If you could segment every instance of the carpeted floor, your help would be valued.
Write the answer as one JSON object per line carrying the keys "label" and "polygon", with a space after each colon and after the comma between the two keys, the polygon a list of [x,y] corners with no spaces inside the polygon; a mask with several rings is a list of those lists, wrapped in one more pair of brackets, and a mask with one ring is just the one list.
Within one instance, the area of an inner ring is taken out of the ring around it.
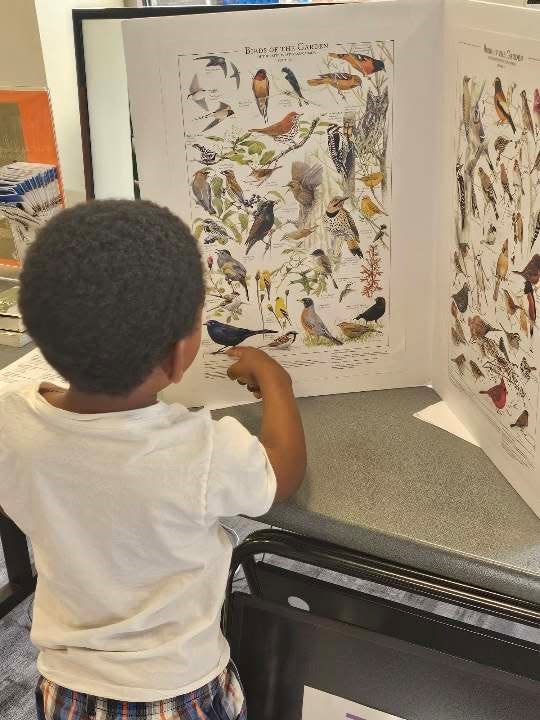
{"label": "carpeted floor", "polygon": [[[0,622],[0,720],[30,720],[35,717],[34,702],[34,689],[37,677],[35,665],[36,653],[29,640],[31,605],[31,599],[19,606]],[[303,566],[303,572],[325,580],[357,589],[374,595],[386,597],[400,603],[421,608],[429,612],[456,619],[470,624],[488,628],[504,634],[525,639],[540,645],[540,630],[530,628],[459,608],[429,599],[411,595],[402,591],[390,589],[371,583],[344,577],[324,570]],[[265,526],[255,522],[238,518],[226,521],[240,540],[251,531]],[[0,552],[0,587],[7,581]],[[296,564],[274,559],[274,561],[287,567],[301,567]],[[237,582],[238,590],[245,583],[240,575]]]}

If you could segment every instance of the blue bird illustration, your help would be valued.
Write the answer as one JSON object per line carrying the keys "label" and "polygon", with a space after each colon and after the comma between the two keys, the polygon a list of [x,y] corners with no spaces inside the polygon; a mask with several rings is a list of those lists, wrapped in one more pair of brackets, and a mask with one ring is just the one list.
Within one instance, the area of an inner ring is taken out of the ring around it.
{"label": "blue bird illustration", "polygon": [[287,67],[283,67],[282,70],[286,79],[290,85],[298,99],[299,105],[302,106],[302,102],[308,104],[308,101],[304,97],[301,90],[300,86],[295,74],[291,69]]}
{"label": "blue bird illustration", "polygon": [[263,329],[259,330],[251,330],[234,326],[214,320],[209,320],[203,324],[207,327],[208,333],[212,341],[217,344],[223,347],[211,354],[219,354],[228,347],[235,347],[250,337],[261,334],[277,334],[276,330]]}

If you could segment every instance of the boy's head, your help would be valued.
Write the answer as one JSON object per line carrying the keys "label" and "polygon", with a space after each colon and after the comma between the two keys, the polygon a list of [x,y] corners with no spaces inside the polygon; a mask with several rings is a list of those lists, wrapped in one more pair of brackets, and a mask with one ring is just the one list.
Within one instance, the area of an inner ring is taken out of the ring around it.
{"label": "boy's head", "polygon": [[199,344],[201,308],[204,300],[204,279],[198,247],[187,226],[168,210],[146,201],[108,200],[83,204],[61,212],[42,228],[27,255],[21,275],[20,307],[26,327],[48,362],[80,392],[114,395],[127,395],[147,379],[165,361],[183,339],[182,371],[192,362]]}

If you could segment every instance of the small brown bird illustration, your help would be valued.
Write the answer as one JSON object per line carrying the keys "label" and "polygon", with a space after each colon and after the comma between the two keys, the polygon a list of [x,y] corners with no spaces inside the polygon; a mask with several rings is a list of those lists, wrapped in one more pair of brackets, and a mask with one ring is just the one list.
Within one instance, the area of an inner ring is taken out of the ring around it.
{"label": "small brown bird illustration", "polygon": [[466,358],[464,354],[461,354],[456,357],[451,359],[456,365],[457,366],[460,373],[463,374],[464,367],[466,363]]}
{"label": "small brown bird illustration", "polygon": [[332,272],[332,268],[331,261],[322,249],[315,249],[311,254],[314,259],[314,264],[316,271],[326,278],[330,278],[336,291],[339,288],[333,276]]}
{"label": "small brown bird illustration", "polygon": [[367,333],[380,332],[375,330],[370,326],[366,324],[360,323],[342,322],[337,325],[348,339],[356,339],[362,337]]}
{"label": "small brown bird illustration", "polygon": [[513,132],[516,133],[516,128],[513,120],[511,116],[509,106],[506,97],[502,88],[501,79],[497,77],[494,83],[495,89],[494,100],[494,104],[497,115],[499,118],[499,124],[501,125],[506,123],[510,124]]}
{"label": "small brown bird illustration", "polygon": [[233,170],[228,169],[221,172],[225,177],[225,190],[233,201],[238,203],[242,206],[246,206],[246,201],[241,187],[237,180]]}
{"label": "small brown bird illustration", "polygon": [[479,379],[484,377],[484,374],[476,362],[470,360],[469,363],[470,368],[473,376],[476,381],[480,380]]}
{"label": "small brown bird illustration", "polygon": [[519,163],[517,159],[515,159],[513,167],[513,185],[516,190],[520,195],[524,195],[524,189],[523,184],[522,175]]}
{"label": "small brown bird illustration", "polygon": [[484,338],[488,333],[493,332],[499,332],[499,330],[488,323],[484,320],[478,315],[473,316],[475,317],[468,318],[468,324],[472,340],[476,340]]}
{"label": "small brown bird illustration", "polygon": [[461,274],[467,277],[467,274],[462,263],[462,259],[460,255],[456,249],[454,252],[454,264],[456,272],[456,279]]}
{"label": "small brown bird illustration", "polygon": [[308,80],[307,83],[311,86],[322,86],[327,85],[332,87],[337,90],[340,95],[344,98],[344,92],[352,90],[361,86],[362,84],[362,80],[359,76],[346,73],[328,73],[326,74],[322,74],[317,78]]}
{"label": "small brown bird illustration", "polygon": [[456,317],[454,321],[454,328],[452,328],[455,332],[459,339],[459,341],[465,344],[467,343],[464,332],[463,327],[458,317]]}
{"label": "small brown bird illustration", "polygon": [[466,344],[466,340],[463,339],[459,334],[453,326],[451,329],[451,333],[452,339],[455,345],[459,346],[461,344]]}
{"label": "small brown bird illustration", "polygon": [[295,341],[298,334],[296,331],[291,330],[277,338],[264,347],[283,350],[289,349]]}
{"label": "small brown bird illustration", "polygon": [[507,390],[503,377],[499,385],[494,386],[489,389],[484,391],[480,391],[479,395],[480,394],[485,394],[489,396],[495,406],[498,410],[502,410],[505,406],[507,401]]}
{"label": "small brown bird illustration", "polygon": [[302,114],[295,112],[290,112],[277,122],[264,128],[253,128],[249,131],[256,133],[265,135],[272,138],[277,142],[284,143],[291,143],[294,139],[298,131],[299,125],[299,118]]}
{"label": "small brown bird illustration", "polygon": [[192,182],[192,190],[198,204],[207,212],[212,215],[216,215],[216,211],[213,206],[212,201],[212,193],[210,185],[208,181],[208,176],[211,172],[207,169],[202,169],[195,172]]}
{"label": "small brown bird illustration", "polygon": [[307,163],[295,160],[292,164],[291,169],[291,180],[286,186],[292,193],[299,206],[298,226],[302,228],[314,205],[317,188],[321,185],[323,174],[322,166],[317,164],[311,166]]}
{"label": "small brown bird illustration", "polygon": [[309,228],[304,228],[285,234],[284,238],[289,240],[296,241],[300,240],[311,235],[318,228],[316,226]]}
{"label": "small brown bird illustration", "polygon": [[522,117],[523,129],[525,133],[530,132],[534,140],[535,134],[532,118],[526,91],[522,90],[520,94],[522,101]]}
{"label": "small brown bird illustration", "polygon": [[498,300],[499,291],[501,282],[507,278],[509,268],[508,245],[508,240],[505,240],[502,247],[500,254],[497,261],[495,273],[496,279],[493,297],[494,301]]}
{"label": "small brown bird illustration", "polygon": [[479,167],[479,173],[481,184],[482,189],[484,194],[486,205],[492,204],[496,219],[499,219],[497,208],[497,197],[492,183],[489,177],[486,173],[482,167]]}
{"label": "small brown bird illustration", "polygon": [[500,324],[500,328],[501,327],[506,337],[509,346],[514,350],[519,350],[520,344],[520,334],[508,331]]}
{"label": "small brown bird illustration", "polygon": [[252,167],[249,175],[255,177],[254,183],[256,182],[258,186],[262,185],[266,180],[270,178],[275,171],[282,168],[282,166],[277,166],[271,167],[260,166],[262,167]]}
{"label": "small brown bird illustration", "polygon": [[329,57],[342,60],[348,63],[356,70],[360,72],[365,76],[368,76],[381,71],[385,71],[385,65],[383,61],[374,58],[367,55],[350,53],[329,53]]}
{"label": "small brown bird illustration", "polygon": [[506,308],[509,317],[513,317],[520,307],[516,302],[508,290],[504,289],[503,293],[504,293]]}
{"label": "small brown bird illustration", "polygon": [[524,335],[527,336],[529,335],[529,326],[528,315],[523,307],[519,306],[519,322],[520,328]]}
{"label": "small brown bird illustration", "polygon": [[359,233],[355,223],[351,215],[343,206],[348,197],[334,197],[327,207],[324,218],[324,225],[332,237],[334,244],[345,240],[350,253],[362,259],[363,254],[360,248],[359,237]]}
{"label": "small brown bird illustration", "polygon": [[496,226],[490,223],[486,236],[480,242],[491,246],[495,244],[497,237],[497,230]]}
{"label": "small brown bird illustration", "polygon": [[500,177],[501,183],[504,193],[508,194],[510,202],[512,202],[513,198],[512,194],[510,190],[509,180],[506,168],[503,162],[500,165]]}
{"label": "small brown bird illustration", "polygon": [[511,271],[515,274],[521,275],[524,279],[529,281],[531,285],[536,286],[540,280],[540,254],[535,254],[527,264],[522,271]]}
{"label": "small brown bird illustration", "polygon": [[529,423],[529,414],[527,410],[524,410],[518,417],[515,422],[510,425],[511,428],[518,428],[523,430],[527,428]]}
{"label": "small brown bird illustration", "polygon": [[523,219],[520,212],[516,212],[512,214],[512,220],[514,232],[514,244],[519,244],[521,248],[523,243],[524,229]]}
{"label": "small brown bird illustration", "polygon": [[526,280],[525,282],[524,293],[527,300],[528,312],[530,323],[530,335],[532,339],[534,333],[534,329],[536,321],[537,316],[536,299],[534,290],[530,281]]}
{"label": "small brown bird illustration", "polygon": [[324,322],[318,315],[315,310],[314,301],[310,298],[302,298],[300,302],[303,302],[304,308],[301,314],[301,323],[307,335],[313,338],[325,338],[337,345],[343,345],[343,342],[331,335]]}
{"label": "small brown bird illustration", "polygon": [[372,191],[372,192],[375,197],[374,188],[379,186],[382,182],[385,176],[385,172],[376,172],[359,178],[359,181]]}
{"label": "small brown bird illustration", "polygon": [[536,372],[538,368],[530,366],[525,356],[524,355],[522,361],[520,365],[520,369],[523,376],[526,380],[530,379],[532,372]]}
{"label": "small brown bird illustration", "polygon": [[471,106],[472,108],[471,93],[469,83],[471,78],[465,75],[463,78],[462,107],[462,114],[466,138],[469,140],[470,134]]}
{"label": "small brown bird illustration", "polygon": [[494,147],[497,153],[497,158],[496,160],[497,164],[500,162],[502,154],[503,154],[507,147],[511,142],[510,140],[502,136],[500,136],[495,140]]}
{"label": "small brown bird illustration", "polygon": [[265,69],[259,69],[254,76],[252,83],[252,89],[259,111],[265,122],[267,122],[269,97],[270,93],[270,85],[267,73]]}
{"label": "small brown bird illustration", "polygon": [[470,290],[469,286],[466,281],[460,291],[452,295],[457,307],[461,313],[465,313],[468,307],[469,299],[469,294]]}
{"label": "small brown bird illustration", "polygon": [[540,129],[540,91],[537,89],[534,90],[533,107],[533,113],[535,124],[537,129]]}

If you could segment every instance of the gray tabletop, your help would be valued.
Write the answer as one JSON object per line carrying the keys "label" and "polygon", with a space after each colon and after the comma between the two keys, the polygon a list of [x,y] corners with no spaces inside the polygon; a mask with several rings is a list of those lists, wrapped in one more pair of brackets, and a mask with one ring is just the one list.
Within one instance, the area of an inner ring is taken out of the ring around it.
{"label": "gray tabletop", "polygon": [[[481,450],[441,430],[414,418],[413,413],[438,400],[436,393],[426,387],[300,399],[299,403],[306,431],[309,461],[306,479],[297,496],[285,504],[277,505],[262,520],[279,527],[339,544],[359,551],[535,602],[540,602],[540,521],[522,500]],[[216,416],[233,415],[253,432],[257,432],[261,415],[260,403],[219,411]],[[19,357],[33,346],[20,349],[0,348],[0,368]]]}
{"label": "gray tabletop", "polygon": [[[301,399],[299,403],[306,431],[309,461],[306,480],[295,498],[284,504],[275,506],[262,520],[276,526],[338,544],[369,554],[534,602],[540,603],[540,521],[481,450],[444,431],[414,418],[413,413],[440,399],[433,390],[423,387]],[[216,416],[233,415],[252,431],[257,432],[262,408],[257,404],[220,411]]]}

